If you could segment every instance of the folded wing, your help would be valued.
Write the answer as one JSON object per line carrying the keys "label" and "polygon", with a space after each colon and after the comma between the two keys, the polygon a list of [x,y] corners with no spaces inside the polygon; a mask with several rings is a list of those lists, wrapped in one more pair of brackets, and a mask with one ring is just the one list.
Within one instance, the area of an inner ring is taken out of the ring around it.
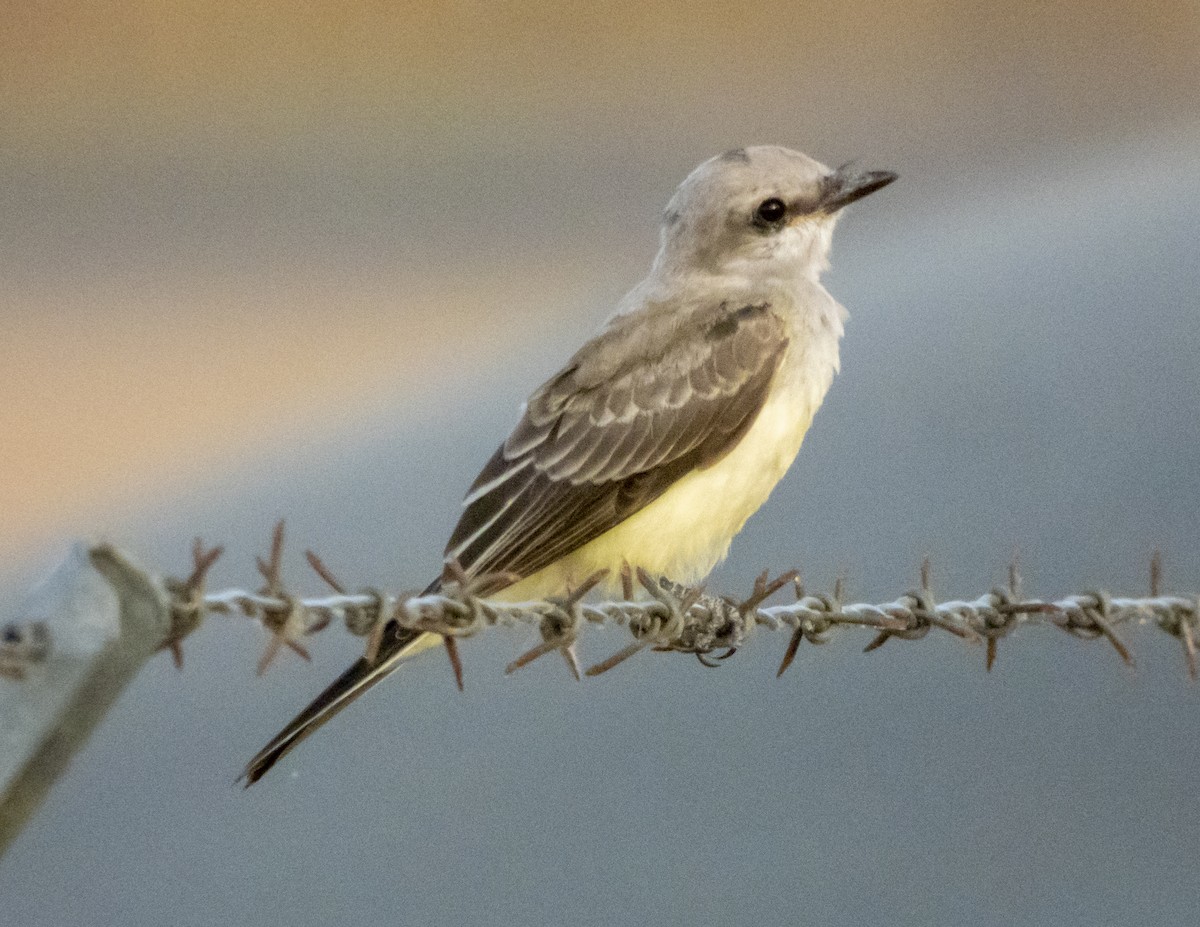
{"label": "folded wing", "polygon": [[788,343],[783,323],[766,302],[746,305],[721,304],[689,321],[687,335],[672,330],[640,343],[635,330],[616,323],[583,348],[564,369],[533,394],[516,429],[490,459],[468,493],[463,514],[446,548],[446,560],[456,559],[471,575],[504,571],[527,577],[609,530],[663,494],[681,475],[714,464],[736,444],[760,412]]}

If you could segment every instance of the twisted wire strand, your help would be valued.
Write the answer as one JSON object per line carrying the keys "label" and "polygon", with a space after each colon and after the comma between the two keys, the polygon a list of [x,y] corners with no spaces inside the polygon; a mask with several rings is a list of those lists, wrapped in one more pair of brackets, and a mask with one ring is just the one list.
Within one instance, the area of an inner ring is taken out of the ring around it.
{"label": "twisted wire strand", "polygon": [[[876,631],[876,638],[865,648],[872,651],[890,639],[919,640],[936,628],[968,641],[988,643],[990,667],[997,641],[1024,625],[1051,625],[1081,639],[1103,638],[1131,665],[1134,659],[1116,631],[1120,626],[1151,624],[1181,641],[1190,674],[1196,675],[1196,639],[1200,624],[1200,599],[1168,595],[1116,598],[1097,590],[1050,600],[1018,597],[1001,587],[971,600],[934,601],[928,590],[916,590],[884,603],[842,602],[834,595],[807,595],[797,586],[797,601],[780,605],[749,607],[643,577],[650,599],[585,602],[576,596],[517,603],[500,602],[477,595],[470,585],[451,583],[441,592],[427,595],[385,594],[377,590],[300,599],[234,589],[205,595],[201,601],[184,607],[214,612],[240,612],[282,632],[277,615],[290,614],[294,634],[307,635],[341,620],[353,634],[369,636],[384,616],[403,626],[455,638],[474,636],[491,627],[533,626],[544,641],[509,667],[515,670],[549,651],[572,647],[588,624],[626,627],[634,639],[623,659],[645,648],[705,655],[718,650],[737,651],[757,629],[792,632],[794,640],[823,644],[834,627],[858,627]],[[592,676],[611,668],[606,660],[589,671]]]}
{"label": "twisted wire strand", "polygon": [[51,646],[51,634],[45,623],[39,620],[22,624],[12,623],[0,627],[0,678],[23,680],[29,667],[45,661],[49,657]]}
{"label": "twisted wire strand", "polygon": [[[1144,597],[1114,597],[1099,589],[1050,600],[1023,597],[1015,563],[1009,566],[1008,586],[998,586],[975,599],[937,601],[932,593],[928,560],[921,566],[919,587],[884,603],[846,602],[842,580],[830,594],[808,594],[795,571],[770,580],[766,572],[755,579],[751,593],[743,600],[719,597],[636,571],[644,599],[634,599],[634,573],[623,571],[623,599],[590,603],[584,599],[605,575],[596,574],[565,596],[521,603],[499,602],[488,596],[513,580],[506,575],[469,577],[452,563],[442,590],[435,594],[393,593],[371,587],[350,593],[314,552],[306,552],[310,566],[333,590],[331,595],[303,597],[290,594],[282,580],[283,522],[276,524],[268,558],[256,560],[265,584],[257,591],[236,588],[208,593],[205,578],[223,550],[193,542],[193,568],[187,579],[165,579],[172,629],[161,645],[182,667],[182,642],[211,613],[240,613],[261,623],[271,634],[258,668],[261,675],[285,646],[307,660],[309,656],[301,641],[337,622],[367,641],[367,655],[374,655],[386,622],[443,636],[457,678],[461,672],[455,641],[495,627],[532,626],[542,641],[509,664],[510,673],[551,652],[561,652],[574,676],[580,674],[574,645],[589,624],[625,627],[633,639],[626,647],[587,670],[588,676],[603,673],[644,649],[691,653],[707,666],[732,655],[759,629],[792,633],[777,675],[788,669],[802,643],[825,644],[834,628],[861,628],[875,633],[863,650],[872,651],[892,640],[920,640],[935,630],[984,645],[988,670],[995,661],[999,641],[1026,625],[1051,625],[1079,639],[1103,639],[1131,666],[1134,658],[1118,632],[1125,625],[1151,625],[1179,641],[1190,677],[1197,679],[1197,640],[1200,636],[1200,597],[1161,594],[1161,557],[1156,553],[1150,565],[1150,594]],[[20,679],[27,667],[46,659],[53,646],[46,628],[0,628],[0,675]],[[768,607],[764,602],[791,585],[796,600]]]}

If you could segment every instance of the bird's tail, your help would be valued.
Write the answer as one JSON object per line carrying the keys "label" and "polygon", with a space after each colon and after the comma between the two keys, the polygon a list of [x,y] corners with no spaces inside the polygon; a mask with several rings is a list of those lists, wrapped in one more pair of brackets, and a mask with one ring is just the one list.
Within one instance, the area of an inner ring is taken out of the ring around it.
{"label": "bird's tail", "polygon": [[283,756],[354,700],[396,669],[399,665],[422,651],[441,642],[440,635],[406,629],[392,621],[385,631],[375,659],[361,658],[350,667],[268,743],[247,765],[239,779],[244,781],[247,788],[256,782]]}

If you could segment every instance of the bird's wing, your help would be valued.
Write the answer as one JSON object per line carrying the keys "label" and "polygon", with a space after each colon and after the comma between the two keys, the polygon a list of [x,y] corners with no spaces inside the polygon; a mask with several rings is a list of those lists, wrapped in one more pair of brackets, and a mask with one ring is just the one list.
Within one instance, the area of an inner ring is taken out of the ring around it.
{"label": "bird's wing", "polygon": [[467,494],[464,512],[446,548],[446,561],[456,560],[471,576],[503,571],[527,577],[607,531],[653,501],[687,472],[714,464],[736,444],[760,412],[788,342],[785,324],[768,303],[725,302],[691,315],[682,326],[662,317],[649,335],[636,319],[627,323],[620,317],[576,355],[569,364],[533,394],[517,427],[489,461]]}

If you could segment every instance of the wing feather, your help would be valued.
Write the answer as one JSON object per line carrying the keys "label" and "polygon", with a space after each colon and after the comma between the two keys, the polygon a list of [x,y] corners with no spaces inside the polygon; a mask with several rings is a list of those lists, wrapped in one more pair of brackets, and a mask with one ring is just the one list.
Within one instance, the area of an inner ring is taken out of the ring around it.
{"label": "wing feather", "polygon": [[713,464],[732,448],[757,417],[788,344],[785,324],[767,303],[732,306],[724,303],[696,315],[686,327],[693,333],[681,338],[677,327],[661,329],[658,338],[635,338],[631,324],[621,318],[578,353],[572,363],[532,395],[516,428],[484,468],[468,494],[464,512],[447,546],[447,559],[456,558],[469,574],[503,571],[526,577],[597,537],[657,498],[687,472]]}

